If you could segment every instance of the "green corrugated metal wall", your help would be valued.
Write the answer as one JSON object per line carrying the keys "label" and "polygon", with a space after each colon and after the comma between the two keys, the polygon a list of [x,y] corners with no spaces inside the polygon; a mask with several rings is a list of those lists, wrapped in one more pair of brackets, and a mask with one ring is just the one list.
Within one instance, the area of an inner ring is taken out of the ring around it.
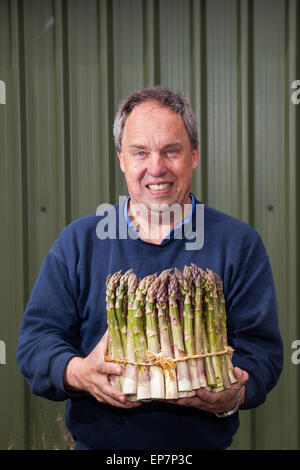
{"label": "green corrugated metal wall", "polygon": [[300,107],[291,103],[291,83],[300,77],[300,4],[295,0],[54,0],[0,0],[0,79],[6,84],[6,104],[0,104],[1,232],[1,301],[0,340],[6,344],[6,364],[0,364],[0,448],[66,447],[55,418],[65,405],[54,403],[32,396],[17,369],[15,361],[16,340],[25,304],[46,253],[61,229],[73,219],[94,211],[101,202],[116,203],[120,195],[126,195],[124,179],[119,169],[112,138],[113,116],[119,101],[133,90],[156,82],[188,93],[199,123],[201,159],[194,181],[194,193],[205,202],[253,225],[262,236],[270,256],[277,288],[281,331],[285,345],[285,368],[277,387],[269,396],[267,402],[256,410],[241,412],[241,424],[233,449],[300,449],[299,367],[291,362],[292,342],[300,337],[298,314],[299,294],[299,252],[296,244],[299,233],[299,165],[295,158],[300,149]]}

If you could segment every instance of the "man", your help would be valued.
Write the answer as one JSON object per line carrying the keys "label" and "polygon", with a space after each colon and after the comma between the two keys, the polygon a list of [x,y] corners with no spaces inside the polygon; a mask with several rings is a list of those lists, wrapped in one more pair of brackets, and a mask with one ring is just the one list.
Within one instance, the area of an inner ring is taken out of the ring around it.
{"label": "man", "polygon": [[[121,169],[125,175],[129,195],[121,209],[117,206],[117,214],[121,214],[122,221],[117,218],[116,239],[100,239],[97,235],[97,225],[101,217],[93,215],[75,221],[62,231],[46,258],[27,305],[20,333],[17,355],[18,364],[34,393],[52,400],[67,400],[66,422],[76,440],[78,449],[225,449],[230,445],[239,425],[238,408],[253,408],[264,402],[267,393],[275,386],[282,368],[282,341],[279,333],[275,292],[269,260],[260,237],[255,230],[246,224],[206,206],[204,212],[204,224],[196,219],[200,204],[191,192],[193,170],[197,167],[199,154],[196,122],[188,102],[179,95],[161,87],[151,87],[133,93],[121,104],[115,119],[114,133]],[[235,349],[233,360],[237,382],[230,388],[217,394],[200,388],[193,397],[183,398],[170,402],[132,402],[110,384],[108,376],[122,374],[121,365],[105,362],[104,357],[107,345],[105,302],[105,282],[108,274],[132,268],[139,278],[172,267],[182,268],[192,262],[205,269],[210,268],[222,278],[227,307],[229,344]],[[200,230],[204,232],[204,244],[188,250],[185,228],[192,225],[196,239]],[[121,236],[121,223],[127,221],[128,237]],[[170,214],[170,207],[180,207],[181,211]]]}

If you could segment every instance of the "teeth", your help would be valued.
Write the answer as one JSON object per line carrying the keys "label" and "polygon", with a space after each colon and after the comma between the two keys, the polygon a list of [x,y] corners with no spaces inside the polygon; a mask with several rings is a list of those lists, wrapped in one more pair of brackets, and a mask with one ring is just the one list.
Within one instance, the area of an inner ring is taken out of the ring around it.
{"label": "teeth", "polygon": [[154,190],[159,190],[166,189],[172,184],[170,183],[163,183],[165,184],[160,184],[156,185],[156,184],[149,185],[149,189]]}

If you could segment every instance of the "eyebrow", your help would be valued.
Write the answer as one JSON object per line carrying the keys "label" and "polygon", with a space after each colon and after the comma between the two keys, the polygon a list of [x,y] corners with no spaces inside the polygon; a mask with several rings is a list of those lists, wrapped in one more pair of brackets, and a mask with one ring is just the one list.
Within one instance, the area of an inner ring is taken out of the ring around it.
{"label": "eyebrow", "polygon": [[180,149],[182,149],[183,146],[181,142],[171,142],[164,146],[162,150],[165,150],[169,148],[174,147]]}
{"label": "eyebrow", "polygon": [[130,145],[129,148],[131,150],[142,150],[140,149],[145,150],[147,147],[145,145],[139,144],[132,144],[134,145]]}
{"label": "eyebrow", "polygon": [[[180,149],[182,149],[183,146],[181,142],[171,142],[167,144],[161,149],[163,151],[174,147]],[[129,148],[131,150],[147,150],[147,146],[146,146],[142,144],[132,144],[134,145],[130,145]]]}

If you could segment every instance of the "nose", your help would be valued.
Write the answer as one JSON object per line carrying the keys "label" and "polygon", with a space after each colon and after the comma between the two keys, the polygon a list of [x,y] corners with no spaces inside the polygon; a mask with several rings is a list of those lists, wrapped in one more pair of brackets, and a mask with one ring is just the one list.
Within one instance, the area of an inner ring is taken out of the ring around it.
{"label": "nose", "polygon": [[159,177],[165,174],[167,170],[164,159],[160,153],[158,152],[153,152],[148,160],[147,169],[148,174],[153,177]]}

